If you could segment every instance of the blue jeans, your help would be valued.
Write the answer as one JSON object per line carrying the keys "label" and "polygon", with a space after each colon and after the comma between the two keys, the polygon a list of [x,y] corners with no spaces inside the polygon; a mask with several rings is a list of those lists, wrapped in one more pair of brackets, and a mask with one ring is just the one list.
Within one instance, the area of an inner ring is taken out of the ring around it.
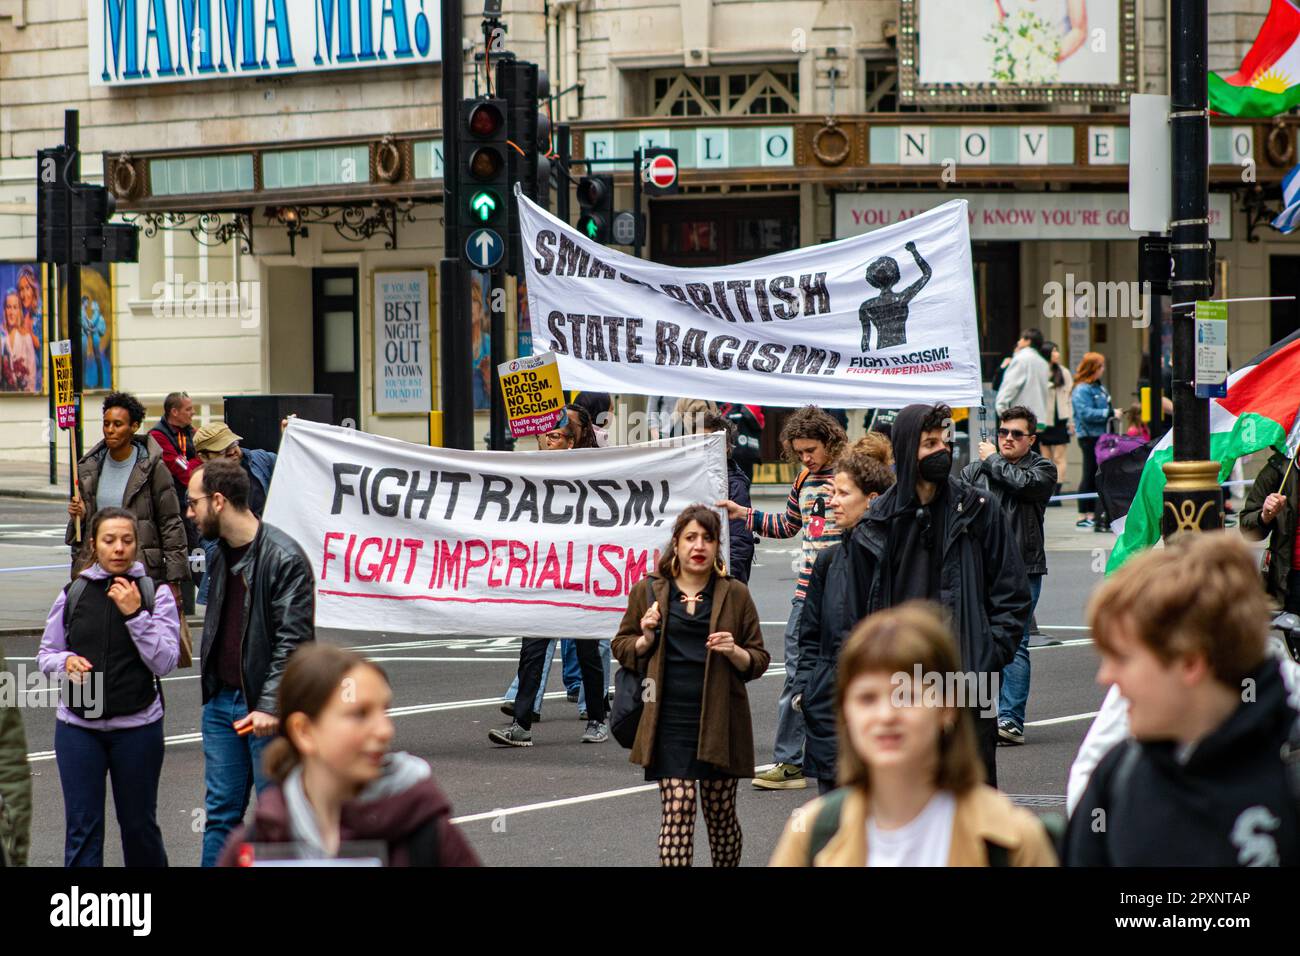
{"label": "blue jeans", "polygon": [[[577,685],[579,692],[578,706],[580,711],[585,709],[585,692],[581,683],[581,672],[577,668],[577,654],[575,640],[560,640],[563,666],[562,675],[567,691],[570,687],[569,660],[571,656],[577,675]],[[541,683],[534,704],[533,710],[540,715],[554,653],[555,641],[550,641],[545,654]],[[605,686],[609,686],[611,667],[611,640],[599,641]],[[518,691],[518,673],[515,677],[508,689],[503,699],[513,701]]]}
{"label": "blue jeans", "polygon": [[798,659],[798,628],[804,601],[803,597],[794,597],[792,601],[792,608],[784,635],[785,655],[785,677],[778,703],[778,721],[774,751],[774,762],[802,766],[805,732],[802,714],[795,710],[792,704],[794,694],[793,687]]}
{"label": "blue jeans", "polygon": [[124,864],[129,867],[169,865],[157,821],[157,797],[164,752],[163,720],[138,727],[103,731],[86,729],[56,720],[55,750],[65,806],[65,867],[102,867],[105,817],[106,777],[111,779],[114,804],[122,839]]}
{"label": "blue jeans", "polygon": [[566,692],[572,692],[582,687],[581,671],[575,642],[571,639],[561,640],[562,670],[562,676]]}
{"label": "blue jeans", "polygon": [[204,756],[205,820],[201,865],[205,867],[215,866],[230,832],[242,822],[248,807],[250,792],[254,785],[259,795],[269,782],[262,768],[262,752],[274,737],[239,736],[232,725],[247,716],[248,708],[241,691],[225,688],[203,706],[201,729]]}
{"label": "blue jeans", "polygon": [[1023,636],[1013,661],[1002,670],[998,705],[999,719],[1011,722],[1016,728],[1023,730],[1027,700],[1029,695],[1031,672],[1029,650],[1030,629],[1028,620],[1032,618],[1041,593],[1043,575],[1029,575],[1031,606]]}
{"label": "blue jeans", "polygon": [[[611,640],[599,640],[599,647],[602,665],[603,681],[603,686],[606,690],[607,696],[610,685],[611,665]],[[580,712],[586,709],[585,688],[579,683],[579,694],[578,707]],[[576,661],[576,647],[573,653]]]}
{"label": "blue jeans", "polygon": [[219,544],[219,540],[203,538],[200,542],[205,555],[204,573],[197,592],[196,603],[206,606],[210,584],[210,576],[206,570],[213,563]]}

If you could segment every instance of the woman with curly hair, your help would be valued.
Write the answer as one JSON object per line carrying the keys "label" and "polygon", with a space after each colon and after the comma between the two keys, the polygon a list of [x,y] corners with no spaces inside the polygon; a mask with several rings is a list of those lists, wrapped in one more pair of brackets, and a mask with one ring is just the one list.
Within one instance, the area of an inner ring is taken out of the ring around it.
{"label": "woman with curly hair", "polygon": [[[837,756],[835,698],[835,675],[841,647],[858,619],[851,593],[853,585],[847,549],[838,544],[817,553],[808,587],[805,607],[799,623],[799,651],[794,680],[794,705],[803,717],[805,725],[804,775],[817,781],[820,794],[828,792],[835,787]],[[870,432],[845,451],[835,463],[830,505],[840,535],[848,535],[868,510],[874,500],[894,483],[892,444],[882,433]]]}
{"label": "woman with curly hair", "polygon": [[793,706],[794,680],[798,658],[798,629],[814,559],[819,551],[838,543],[841,534],[831,513],[830,502],[834,472],[832,463],[839,457],[848,439],[842,426],[824,410],[812,405],[798,409],[787,420],[779,436],[786,458],[803,466],[791,488],[784,512],[769,514],[726,500],[716,503],[726,509],[730,518],[744,520],[748,528],[761,537],[787,539],[802,536],[802,552],[791,612],[785,632],[785,683],[779,699],[778,725],[774,752],[775,767],[753,778],[754,786],[761,789],[802,789],[807,785],[803,772],[804,727],[802,717]]}
{"label": "woman with curly hair", "polygon": [[79,494],[68,505],[69,521],[64,541],[73,547],[72,577],[95,560],[86,535],[78,535],[78,522],[106,507],[123,507],[137,518],[139,560],[156,584],[171,584],[177,596],[180,582],[188,579],[187,542],[173,479],[163,462],[160,447],[152,438],[137,435],[145,416],[144,406],[131,394],[113,391],[103,400],[103,439],[87,452],[78,463]]}

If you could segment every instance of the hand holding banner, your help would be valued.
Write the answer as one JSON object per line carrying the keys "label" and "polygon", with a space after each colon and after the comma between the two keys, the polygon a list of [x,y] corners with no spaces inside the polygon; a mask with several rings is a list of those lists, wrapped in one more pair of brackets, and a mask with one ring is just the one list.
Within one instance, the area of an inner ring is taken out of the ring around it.
{"label": "hand holding banner", "polygon": [[312,562],[317,586],[317,626],[427,634],[516,634],[532,637],[609,638],[616,628],[632,586],[654,568],[677,515],[690,503],[711,503],[727,496],[724,433],[688,436],[644,445],[529,453],[470,452],[415,445],[350,429],[292,419],[284,434],[264,520],[296,538]]}

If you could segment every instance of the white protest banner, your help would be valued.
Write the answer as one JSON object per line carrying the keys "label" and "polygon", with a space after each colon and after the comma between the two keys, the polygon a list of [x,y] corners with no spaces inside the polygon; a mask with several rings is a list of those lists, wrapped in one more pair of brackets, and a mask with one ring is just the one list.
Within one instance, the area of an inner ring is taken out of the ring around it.
{"label": "white protest banner", "polygon": [[519,206],[534,347],[556,352],[564,387],[622,393],[685,395],[772,406],[899,407],[915,402],[946,402],[955,406],[978,406],[981,401],[980,366],[967,205],[959,200],[870,234],[728,266],[686,269],[639,260],[593,242],[520,196]]}
{"label": "white protest banner", "polygon": [[[317,588],[316,625],[343,629],[428,634],[521,635],[531,637],[610,638],[616,632],[632,586],[655,566],[678,514],[692,502],[710,504],[727,496],[724,433],[690,436],[641,445],[548,452],[474,452],[425,447],[349,429],[291,418],[284,434],[264,520],[295,538],[311,560]],[[727,554],[726,524],[720,553]]]}

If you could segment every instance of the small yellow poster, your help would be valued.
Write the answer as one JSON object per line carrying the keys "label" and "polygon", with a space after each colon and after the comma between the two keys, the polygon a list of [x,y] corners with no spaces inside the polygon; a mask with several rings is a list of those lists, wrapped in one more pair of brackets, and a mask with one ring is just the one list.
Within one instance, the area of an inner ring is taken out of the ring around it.
{"label": "small yellow poster", "polygon": [[537,355],[516,359],[498,366],[505,408],[513,437],[523,437],[544,434],[552,429],[562,419],[564,402],[555,354],[548,352]]}
{"label": "small yellow poster", "polygon": [[76,419],[74,397],[71,345],[70,339],[51,342],[51,348],[54,364],[55,397],[57,424],[60,429],[70,429],[75,427]]}

